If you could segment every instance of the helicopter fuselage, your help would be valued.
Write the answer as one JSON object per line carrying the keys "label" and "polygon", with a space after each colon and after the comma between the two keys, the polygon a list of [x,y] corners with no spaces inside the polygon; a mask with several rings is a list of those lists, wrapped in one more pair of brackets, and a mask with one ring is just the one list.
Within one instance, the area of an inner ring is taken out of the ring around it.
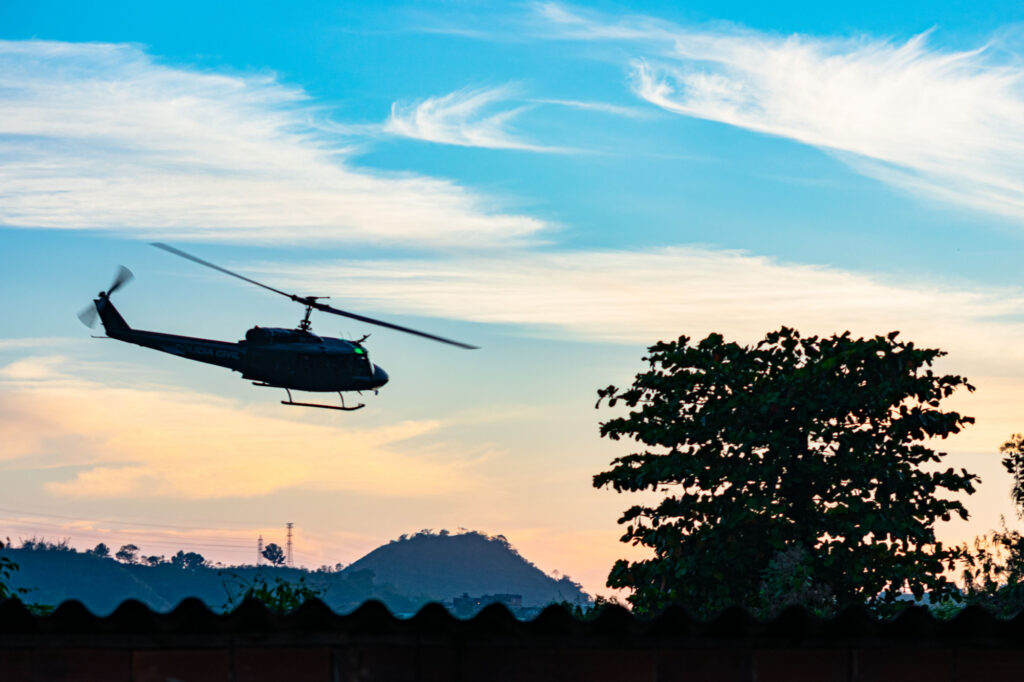
{"label": "helicopter fuselage", "polygon": [[247,332],[244,341],[230,342],[133,329],[127,325],[106,296],[102,296],[94,301],[108,337],[192,360],[220,366],[241,373],[243,378],[268,386],[312,392],[331,392],[373,390],[387,383],[389,377],[383,369],[370,362],[366,349],[357,341],[318,336],[306,330],[254,327]]}

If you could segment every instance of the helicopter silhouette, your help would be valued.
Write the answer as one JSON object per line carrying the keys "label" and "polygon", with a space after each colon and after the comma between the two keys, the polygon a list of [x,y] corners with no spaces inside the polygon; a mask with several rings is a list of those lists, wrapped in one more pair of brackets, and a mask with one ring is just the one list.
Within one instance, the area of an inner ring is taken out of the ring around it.
{"label": "helicopter silhouette", "polygon": [[[109,298],[135,276],[127,268],[121,265],[110,287],[99,293],[90,306],[79,313],[79,319],[89,327],[94,327],[98,316],[108,337],[175,355],[187,359],[220,366],[239,372],[256,386],[283,388],[289,398],[280,402],[286,405],[353,411],[366,405],[346,406],[343,392],[371,390],[375,392],[389,381],[388,373],[370,361],[364,342],[369,334],[356,341],[318,336],[311,331],[310,315],[314,309],[467,349],[478,347],[384,321],[341,310],[320,302],[324,296],[299,296],[281,291],[221,267],[163,243],[151,243],[157,248],[284,296],[304,306],[304,316],[295,329],[273,328],[255,326],[247,331],[244,340],[230,342],[134,329],[127,324]],[[293,401],[291,390],[315,392],[337,392],[341,400],[341,406]]]}

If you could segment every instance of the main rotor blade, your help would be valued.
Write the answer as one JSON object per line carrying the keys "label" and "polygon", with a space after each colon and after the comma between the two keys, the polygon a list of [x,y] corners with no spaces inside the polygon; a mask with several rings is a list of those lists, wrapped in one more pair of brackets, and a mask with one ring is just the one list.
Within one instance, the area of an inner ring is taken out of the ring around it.
{"label": "main rotor blade", "polygon": [[134,278],[133,273],[125,266],[121,265],[112,283],[107,291],[107,296],[109,296]]}
{"label": "main rotor blade", "polygon": [[317,302],[315,297],[302,297],[284,292],[241,275],[221,267],[163,243],[153,242],[151,245],[178,256],[274,292],[317,310],[388,328],[444,343],[467,349],[478,349],[479,347],[466,344],[417,330],[341,310],[328,305]]}
{"label": "main rotor blade", "polygon": [[415,335],[466,349],[479,349],[479,347],[467,344],[417,330],[338,309],[328,305],[316,302],[311,305],[317,310],[334,314],[367,323]]}
{"label": "main rotor blade", "polygon": [[159,243],[153,242],[151,245],[178,256],[221,272],[292,299],[301,302],[300,297],[282,291],[256,281],[221,267],[163,243]]}

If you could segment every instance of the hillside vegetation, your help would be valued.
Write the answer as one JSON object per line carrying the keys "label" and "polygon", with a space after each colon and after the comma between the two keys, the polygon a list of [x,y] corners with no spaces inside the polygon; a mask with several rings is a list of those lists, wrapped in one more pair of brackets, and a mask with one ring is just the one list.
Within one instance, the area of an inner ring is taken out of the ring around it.
{"label": "hillside vegetation", "polygon": [[403,594],[415,595],[422,601],[442,601],[466,593],[474,596],[486,594],[511,593],[522,595],[523,606],[542,606],[552,602],[582,603],[590,600],[579,585],[567,577],[556,580],[546,574],[515,551],[503,536],[488,536],[474,532],[451,535],[444,531],[439,534],[423,533],[397,540],[376,549],[349,566],[348,570],[370,570],[381,581],[392,586]]}
{"label": "hillside vegetation", "polygon": [[585,604],[590,598],[569,578],[558,580],[546,575],[516,552],[502,536],[492,537],[474,532],[452,535],[444,531],[437,534],[423,532],[388,543],[345,568],[311,570],[278,566],[212,566],[205,562],[185,567],[165,560],[151,564],[124,561],[72,549],[66,543],[26,542],[22,548],[7,548],[0,552],[21,567],[10,578],[11,587],[30,589],[24,600],[52,606],[73,598],[80,601],[96,614],[108,614],[126,599],[136,599],[159,611],[167,611],[188,597],[195,597],[217,610],[236,597],[259,575],[268,580],[305,581],[329,607],[339,612],[349,612],[371,598],[384,602],[393,612],[411,614],[430,601],[448,601],[465,593],[475,596],[497,593],[515,593],[523,596],[523,606],[541,606],[562,600]]}

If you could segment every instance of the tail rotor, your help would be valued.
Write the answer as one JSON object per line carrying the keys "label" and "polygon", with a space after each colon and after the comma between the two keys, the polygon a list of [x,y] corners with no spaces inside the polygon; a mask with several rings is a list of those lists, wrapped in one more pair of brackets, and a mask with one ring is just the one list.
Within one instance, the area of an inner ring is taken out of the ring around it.
{"label": "tail rotor", "polygon": [[98,320],[98,313],[94,304],[90,303],[87,307],[83,308],[77,315],[78,319],[88,328],[95,328]]}
{"label": "tail rotor", "polygon": [[111,285],[106,292],[106,297],[110,296],[118,289],[132,280],[134,277],[133,273],[125,266],[121,265],[119,268]]}
{"label": "tail rotor", "polygon": [[[107,291],[98,293],[98,300],[105,300],[116,291],[132,280],[134,277],[133,273],[126,267],[121,265],[116,273],[114,278]],[[83,309],[77,315],[78,319],[86,326],[90,328],[95,328],[98,318],[97,302],[93,302]]]}

